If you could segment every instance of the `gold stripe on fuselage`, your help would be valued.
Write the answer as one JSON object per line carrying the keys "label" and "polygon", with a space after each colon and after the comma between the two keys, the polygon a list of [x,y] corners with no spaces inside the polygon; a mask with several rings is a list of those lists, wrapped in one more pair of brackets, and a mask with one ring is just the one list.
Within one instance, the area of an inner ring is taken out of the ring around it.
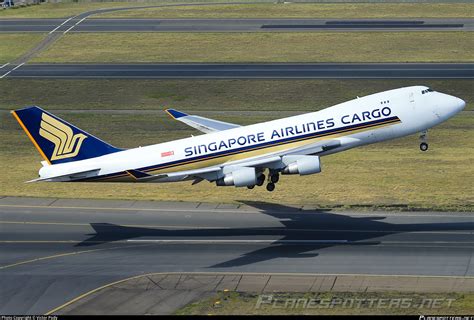
{"label": "gold stripe on fuselage", "polygon": [[[255,147],[255,149],[248,149],[242,152],[235,151],[234,153],[229,152],[229,154],[212,156],[202,159],[191,160],[177,164],[166,166],[153,170],[142,170],[149,174],[153,175],[173,172],[199,169],[223,164],[229,162],[259,156],[267,153],[271,153],[303,146],[311,144],[318,141],[331,139],[341,137],[352,134],[373,129],[375,127],[379,128],[388,126],[400,122],[400,120],[391,120],[386,122],[376,124],[372,124],[356,128],[346,129],[343,128],[338,132],[320,137],[310,138],[304,138],[296,139],[290,142],[282,142],[273,144],[267,147]],[[99,179],[93,181],[122,182],[136,182],[136,179],[132,178],[129,174],[126,173],[119,176],[99,178]]]}

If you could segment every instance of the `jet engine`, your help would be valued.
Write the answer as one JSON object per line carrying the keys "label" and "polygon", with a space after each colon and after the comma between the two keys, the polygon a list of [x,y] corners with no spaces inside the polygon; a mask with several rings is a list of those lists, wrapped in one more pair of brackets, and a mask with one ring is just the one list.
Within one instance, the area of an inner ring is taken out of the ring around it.
{"label": "jet engine", "polygon": [[232,168],[231,171],[227,173],[221,178],[216,181],[216,185],[221,186],[233,186],[238,187],[253,186],[257,184],[257,177],[255,168],[245,167]]}
{"label": "jet engine", "polygon": [[289,164],[282,170],[282,174],[293,174],[306,175],[313,174],[321,172],[321,168],[319,156],[310,156],[306,155],[302,156],[291,156],[283,157],[282,161]]}

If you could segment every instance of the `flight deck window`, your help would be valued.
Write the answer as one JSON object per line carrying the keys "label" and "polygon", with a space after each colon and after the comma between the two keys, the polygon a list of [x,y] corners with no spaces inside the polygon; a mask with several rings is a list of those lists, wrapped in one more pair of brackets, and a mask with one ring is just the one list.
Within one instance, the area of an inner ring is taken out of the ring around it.
{"label": "flight deck window", "polygon": [[429,92],[433,92],[435,91],[430,88],[426,89],[421,91],[423,92],[420,93],[424,94]]}

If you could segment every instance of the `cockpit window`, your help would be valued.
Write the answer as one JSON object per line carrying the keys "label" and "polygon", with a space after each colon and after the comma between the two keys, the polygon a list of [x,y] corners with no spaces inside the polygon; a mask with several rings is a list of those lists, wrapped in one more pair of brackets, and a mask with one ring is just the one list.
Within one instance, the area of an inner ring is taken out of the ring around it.
{"label": "cockpit window", "polygon": [[427,89],[423,90],[420,92],[423,94],[425,94],[429,92],[433,92],[435,91],[430,88]]}

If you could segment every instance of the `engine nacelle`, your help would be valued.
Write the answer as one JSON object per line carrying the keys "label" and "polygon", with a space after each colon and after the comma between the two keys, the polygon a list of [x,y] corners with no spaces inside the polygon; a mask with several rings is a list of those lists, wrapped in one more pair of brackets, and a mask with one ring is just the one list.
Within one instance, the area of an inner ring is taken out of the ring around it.
{"label": "engine nacelle", "polygon": [[291,156],[283,157],[283,162],[291,162],[282,170],[282,174],[295,174],[306,175],[313,174],[321,172],[321,167],[320,160],[319,156],[308,156]]}
{"label": "engine nacelle", "polygon": [[244,167],[234,168],[231,172],[225,174],[224,177],[217,180],[216,183],[217,186],[230,186],[234,185],[236,187],[240,187],[251,186],[256,185],[257,181],[256,171],[255,168]]}

